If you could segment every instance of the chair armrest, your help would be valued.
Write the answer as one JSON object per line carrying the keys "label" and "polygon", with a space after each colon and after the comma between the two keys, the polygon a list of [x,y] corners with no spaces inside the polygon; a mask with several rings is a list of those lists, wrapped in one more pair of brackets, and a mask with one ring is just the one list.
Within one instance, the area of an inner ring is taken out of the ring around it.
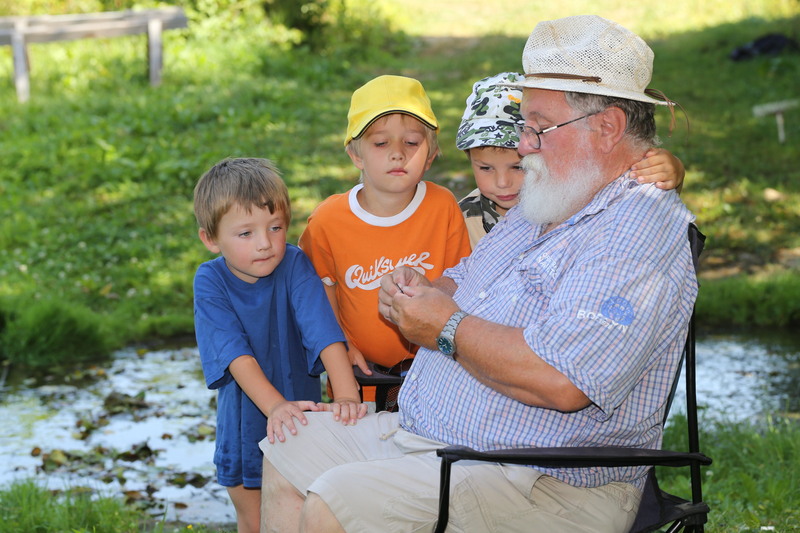
{"label": "chair armrest", "polygon": [[399,385],[402,384],[404,378],[398,375],[389,374],[384,367],[381,367],[372,363],[367,363],[373,375],[367,375],[357,366],[353,366],[354,375],[358,383],[364,386],[395,385]]}
{"label": "chair armrest", "polygon": [[713,461],[702,453],[697,453],[617,447],[565,447],[543,448],[517,448],[480,452],[466,446],[449,446],[436,451],[443,461],[452,463],[461,460],[473,460],[503,463],[549,467],[632,466],[652,465],[678,467],[695,464],[710,465]]}

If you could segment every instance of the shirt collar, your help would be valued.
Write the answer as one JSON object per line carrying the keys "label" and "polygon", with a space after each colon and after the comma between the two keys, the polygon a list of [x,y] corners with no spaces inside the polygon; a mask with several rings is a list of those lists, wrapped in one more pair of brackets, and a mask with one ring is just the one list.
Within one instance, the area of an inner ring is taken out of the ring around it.
{"label": "shirt collar", "polygon": [[639,185],[638,182],[630,178],[630,171],[626,171],[625,173],[609,183],[599,191],[595,195],[586,206],[566,221],[564,225],[572,225],[576,224],[584,218],[596,215],[600,212],[605,210],[619,198],[626,190]]}

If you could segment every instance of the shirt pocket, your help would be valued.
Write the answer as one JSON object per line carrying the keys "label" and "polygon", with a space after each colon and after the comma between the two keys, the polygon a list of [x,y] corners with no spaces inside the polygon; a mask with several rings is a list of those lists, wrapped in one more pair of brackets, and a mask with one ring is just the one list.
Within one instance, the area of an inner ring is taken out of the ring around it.
{"label": "shirt pocket", "polygon": [[510,276],[512,286],[506,288],[507,298],[507,304],[504,323],[510,326],[526,328],[533,322],[538,320],[548,307],[550,299],[552,282],[546,274],[534,266],[527,265],[523,268],[517,269],[514,276]]}

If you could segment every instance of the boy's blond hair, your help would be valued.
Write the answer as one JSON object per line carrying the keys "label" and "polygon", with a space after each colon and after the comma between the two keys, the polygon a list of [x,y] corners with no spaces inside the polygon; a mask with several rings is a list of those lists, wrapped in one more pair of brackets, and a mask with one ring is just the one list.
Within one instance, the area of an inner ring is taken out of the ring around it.
{"label": "boy's blond hair", "polygon": [[235,205],[239,205],[249,213],[254,208],[268,208],[271,214],[280,211],[283,215],[288,226],[291,219],[291,209],[288,190],[280,175],[279,171],[271,161],[263,158],[228,158],[216,164],[200,178],[194,189],[194,212],[199,226],[212,238],[216,237],[220,219]]}
{"label": "boy's blond hair", "polygon": [[[438,136],[437,131],[412,115],[406,115],[421,123],[424,127],[425,135],[428,146],[428,158],[439,154]],[[374,123],[374,122],[365,129],[359,137],[351,139],[346,146],[345,151],[362,158],[361,149],[361,143],[365,134]],[[405,113],[397,113],[401,115]],[[384,115],[385,117],[389,115]]]}

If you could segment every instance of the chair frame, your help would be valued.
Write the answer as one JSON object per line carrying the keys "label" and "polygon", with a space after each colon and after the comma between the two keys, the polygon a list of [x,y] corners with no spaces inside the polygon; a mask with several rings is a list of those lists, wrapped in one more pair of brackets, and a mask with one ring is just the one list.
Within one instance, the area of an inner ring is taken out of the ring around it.
{"label": "chair frame", "polygon": [[404,378],[398,375],[388,373],[385,368],[368,362],[368,368],[372,371],[372,375],[367,375],[357,366],[353,366],[354,374],[359,385],[364,386],[376,386],[376,391],[375,396],[376,412],[386,410],[386,403],[389,390],[395,386],[402,385]]}
{"label": "chair frame", "polygon": [[[664,417],[666,421],[683,366],[685,365],[687,421],[689,452],[615,447],[574,447],[509,449],[480,452],[464,446],[449,446],[436,451],[441,460],[439,513],[435,533],[444,533],[449,519],[449,495],[452,464],[460,460],[472,460],[545,467],[644,466],[689,467],[692,491],[692,500],[688,501],[663,492],[658,486],[654,467],[649,470],[639,510],[631,532],[642,533],[657,530],[671,523],[667,533],[674,533],[682,529],[687,532],[702,533],[710,510],[703,500],[700,467],[710,465],[712,460],[700,452],[697,413],[696,388],[696,375],[695,328],[693,311],[691,316],[682,360],[676,372]],[[705,238],[694,224],[689,224],[688,235],[696,269]],[[648,520],[648,516],[658,516],[653,520]]]}

